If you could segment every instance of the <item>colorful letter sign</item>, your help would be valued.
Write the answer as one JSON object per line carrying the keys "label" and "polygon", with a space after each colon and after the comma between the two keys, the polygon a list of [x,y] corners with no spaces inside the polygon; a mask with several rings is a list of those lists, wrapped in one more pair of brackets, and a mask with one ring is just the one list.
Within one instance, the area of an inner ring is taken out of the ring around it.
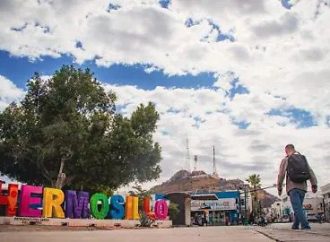
{"label": "colorful letter sign", "polygon": [[98,219],[103,219],[107,216],[109,209],[108,199],[106,195],[102,193],[95,193],[91,198],[90,204],[91,208],[91,212],[93,216],[94,217]]}
{"label": "colorful letter sign", "polygon": [[155,206],[155,210],[156,218],[161,220],[165,220],[167,216],[168,212],[168,207],[165,200],[157,200]]}
{"label": "colorful letter sign", "polygon": [[48,218],[52,217],[57,218],[64,218],[64,212],[61,206],[64,200],[64,194],[62,190],[53,188],[49,188],[45,187],[43,195],[44,195],[43,202],[43,217]]}
{"label": "colorful letter sign", "polygon": [[43,187],[39,186],[22,185],[21,190],[21,197],[19,211],[19,216],[26,217],[41,217],[41,209],[37,209],[42,207],[42,197]]}
{"label": "colorful letter sign", "polygon": [[[64,192],[59,189],[38,186],[22,185],[20,190],[18,184],[9,184],[7,192],[2,190],[2,183],[0,180],[0,205],[6,206],[6,216],[34,217],[55,218],[90,218],[91,214],[95,219],[118,219],[137,220],[140,218],[139,211],[139,197],[128,195],[125,200],[122,195],[114,195],[110,198],[106,195],[102,193],[95,193],[89,198],[89,192],[68,190]],[[168,210],[167,204],[165,198],[157,193],[151,201],[150,196],[143,198],[143,209],[147,216],[152,219],[159,219],[163,220],[167,218]]]}
{"label": "colorful letter sign", "polygon": [[110,213],[109,211],[110,218],[117,219],[122,219],[124,216],[124,198],[120,195],[115,195],[111,197],[110,206]]}
{"label": "colorful letter sign", "polygon": [[6,212],[6,216],[15,216],[16,214],[17,203],[18,191],[18,185],[16,184],[10,184],[8,187],[8,193],[7,195],[3,195],[2,192],[2,186],[3,182],[1,180],[0,183],[0,205],[4,205],[7,207]]}
{"label": "colorful letter sign", "polygon": [[66,196],[66,217],[71,218],[88,218],[89,216],[89,210],[88,206],[89,200],[89,194],[88,192],[84,192],[82,191],[78,192],[78,197],[76,191],[69,190],[65,192]]}

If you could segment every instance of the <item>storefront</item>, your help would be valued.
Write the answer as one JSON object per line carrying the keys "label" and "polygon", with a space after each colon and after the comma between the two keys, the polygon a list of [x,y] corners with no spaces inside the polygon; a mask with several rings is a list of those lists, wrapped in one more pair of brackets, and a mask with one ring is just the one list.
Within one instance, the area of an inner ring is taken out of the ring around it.
{"label": "storefront", "polygon": [[231,225],[238,224],[240,220],[240,214],[239,195],[240,193],[236,191],[232,192],[219,192],[207,194],[191,194],[191,212],[192,224],[205,225]]}

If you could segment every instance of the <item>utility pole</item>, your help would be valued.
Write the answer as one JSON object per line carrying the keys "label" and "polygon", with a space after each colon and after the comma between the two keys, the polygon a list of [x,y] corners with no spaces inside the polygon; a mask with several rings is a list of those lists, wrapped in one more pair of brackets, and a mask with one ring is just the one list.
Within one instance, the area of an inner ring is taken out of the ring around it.
{"label": "utility pole", "polygon": [[239,191],[240,208],[240,212],[242,213],[242,209],[240,195],[242,194],[239,190],[243,190],[244,194],[244,221],[242,218],[242,224],[245,225],[246,225],[246,221],[248,221],[247,206],[247,187],[244,183],[242,187],[241,185],[238,190]]}
{"label": "utility pole", "polygon": [[245,219],[244,224],[246,220],[247,222],[247,190],[245,185],[244,190],[244,196],[245,202],[244,200],[245,214]]}

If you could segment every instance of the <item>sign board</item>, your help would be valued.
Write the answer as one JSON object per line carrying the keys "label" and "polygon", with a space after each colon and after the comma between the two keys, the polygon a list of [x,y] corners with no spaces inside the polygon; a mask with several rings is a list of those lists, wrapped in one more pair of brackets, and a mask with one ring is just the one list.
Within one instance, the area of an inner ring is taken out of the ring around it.
{"label": "sign board", "polygon": [[191,211],[196,211],[206,209],[222,211],[223,210],[235,210],[237,209],[236,200],[235,198],[224,198],[226,199],[210,200],[192,200],[191,203]]}

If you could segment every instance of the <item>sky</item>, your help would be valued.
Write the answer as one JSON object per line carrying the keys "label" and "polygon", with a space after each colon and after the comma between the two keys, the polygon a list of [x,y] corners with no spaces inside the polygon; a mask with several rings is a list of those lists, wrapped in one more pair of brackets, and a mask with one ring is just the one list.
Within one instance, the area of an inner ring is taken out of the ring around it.
{"label": "sky", "polygon": [[[197,169],[212,173],[212,146],[215,146],[217,171],[221,177],[246,179],[252,173],[260,174],[262,185],[267,186],[276,183],[279,164],[284,155],[284,146],[292,142],[300,152],[305,154],[321,185],[329,183],[330,155],[330,7],[330,0],[225,0],[221,1],[203,0],[101,0],[90,1],[70,0],[1,0],[0,5],[0,112],[11,102],[21,100],[26,91],[25,83],[36,72],[48,78],[64,64],[71,64],[83,68],[90,68],[106,90],[114,90],[118,97],[117,104],[124,115],[130,115],[140,103],[154,102],[161,117],[154,138],[162,147],[161,175],[159,179],[143,185],[148,187],[165,181],[180,169],[193,169],[193,156],[198,155]],[[189,142],[190,163],[187,162],[187,138]]]}

